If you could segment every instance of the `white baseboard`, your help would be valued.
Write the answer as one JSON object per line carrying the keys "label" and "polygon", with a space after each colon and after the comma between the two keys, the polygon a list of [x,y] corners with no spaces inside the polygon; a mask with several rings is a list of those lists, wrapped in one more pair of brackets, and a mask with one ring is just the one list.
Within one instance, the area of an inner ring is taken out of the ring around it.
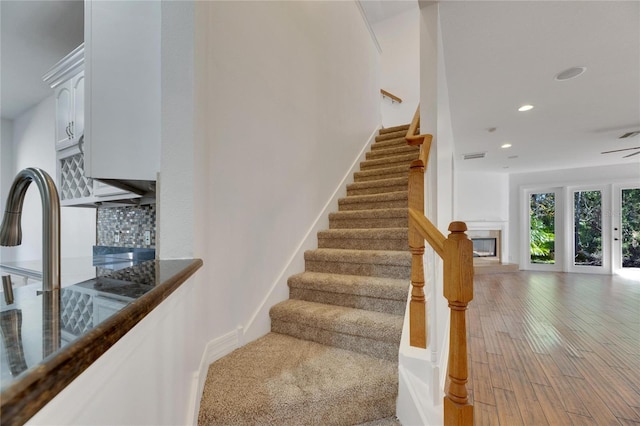
{"label": "white baseboard", "polygon": [[[399,392],[397,406],[397,417],[403,425],[443,425],[443,404],[441,398],[439,404],[434,404],[429,396],[432,392],[431,386],[425,381],[401,366],[399,366]],[[430,374],[425,371],[426,376]]]}
{"label": "white baseboard", "polygon": [[204,349],[198,371],[193,374],[189,407],[194,407],[189,414],[185,424],[190,425],[196,425],[200,406],[200,402],[206,379],[209,365],[231,352],[240,346],[239,337],[242,332],[242,326],[237,329],[216,338],[208,343]]}
{"label": "white baseboard", "polygon": [[346,195],[346,185],[352,182],[354,172],[359,171],[360,162],[363,161],[380,127],[376,127],[353,162],[350,168],[346,173],[321,211],[315,219],[275,280],[264,298],[245,326],[243,335],[240,344],[245,344],[267,334],[270,330],[269,310],[274,305],[288,298],[288,291],[287,280],[289,276],[304,271],[304,251],[316,248],[316,233],[328,227],[328,214],[338,209],[338,199]]}

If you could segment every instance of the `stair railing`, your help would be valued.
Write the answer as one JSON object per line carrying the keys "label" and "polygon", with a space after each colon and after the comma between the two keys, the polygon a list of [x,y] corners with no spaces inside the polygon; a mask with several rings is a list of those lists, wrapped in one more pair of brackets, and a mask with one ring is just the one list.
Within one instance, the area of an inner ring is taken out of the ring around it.
{"label": "stair railing", "polygon": [[391,99],[392,103],[396,102],[401,103],[403,102],[401,98],[383,89],[380,89],[381,96]]}
{"label": "stair railing", "polygon": [[426,348],[427,341],[426,324],[426,308],[424,288],[425,283],[423,257],[426,240],[433,249],[443,260],[444,297],[448,300],[450,311],[450,339],[448,365],[444,401],[444,425],[473,425],[473,406],[469,401],[466,386],[468,378],[466,318],[466,311],[468,304],[473,298],[473,247],[465,232],[467,228],[465,222],[452,222],[449,227],[450,233],[446,238],[424,214],[424,177],[433,135],[419,133],[420,116],[419,105],[405,137],[409,145],[420,146],[419,159],[412,162],[410,166],[408,190],[409,208],[409,244],[412,255],[410,317],[410,346]]}

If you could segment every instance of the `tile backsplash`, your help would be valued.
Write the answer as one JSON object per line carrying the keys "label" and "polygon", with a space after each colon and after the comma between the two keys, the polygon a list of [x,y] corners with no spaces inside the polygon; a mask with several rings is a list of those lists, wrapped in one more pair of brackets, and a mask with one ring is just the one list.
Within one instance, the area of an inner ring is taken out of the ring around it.
{"label": "tile backsplash", "polygon": [[[97,245],[102,246],[129,247],[154,248],[156,243],[156,204],[140,206],[108,207],[102,207],[97,209]],[[145,244],[144,231],[150,231],[150,244]]]}

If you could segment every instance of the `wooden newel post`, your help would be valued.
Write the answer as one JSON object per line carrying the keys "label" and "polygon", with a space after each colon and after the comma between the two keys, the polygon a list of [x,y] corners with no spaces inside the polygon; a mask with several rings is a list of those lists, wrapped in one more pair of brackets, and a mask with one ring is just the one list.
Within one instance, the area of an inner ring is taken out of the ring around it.
{"label": "wooden newel post", "polygon": [[[424,239],[418,231],[415,222],[409,217],[409,244],[412,255],[411,280],[412,285],[410,307],[410,345],[415,347],[426,348],[427,341],[426,328],[426,309],[424,288],[425,280],[424,276],[423,257],[425,248],[424,243]],[[424,215],[424,165],[421,160],[416,160],[411,163],[409,175],[408,192],[408,206]]]}
{"label": "wooden newel post", "polygon": [[469,404],[466,386],[468,378],[467,352],[466,313],[467,305],[473,298],[473,247],[465,232],[467,228],[465,222],[452,222],[449,227],[450,234],[444,243],[444,296],[448,301],[451,312],[450,331],[450,344],[448,366],[448,377],[444,400],[444,425],[473,425],[473,406]]}

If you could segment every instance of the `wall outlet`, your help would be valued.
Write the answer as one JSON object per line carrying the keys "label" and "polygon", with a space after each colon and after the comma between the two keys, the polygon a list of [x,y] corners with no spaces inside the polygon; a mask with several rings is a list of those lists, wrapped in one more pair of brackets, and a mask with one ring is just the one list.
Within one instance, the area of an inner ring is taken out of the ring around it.
{"label": "wall outlet", "polygon": [[144,241],[145,245],[149,245],[151,244],[150,231],[148,230],[144,232]]}
{"label": "wall outlet", "polygon": [[114,242],[118,243],[120,239],[120,235],[119,231],[115,231],[114,234]]}

